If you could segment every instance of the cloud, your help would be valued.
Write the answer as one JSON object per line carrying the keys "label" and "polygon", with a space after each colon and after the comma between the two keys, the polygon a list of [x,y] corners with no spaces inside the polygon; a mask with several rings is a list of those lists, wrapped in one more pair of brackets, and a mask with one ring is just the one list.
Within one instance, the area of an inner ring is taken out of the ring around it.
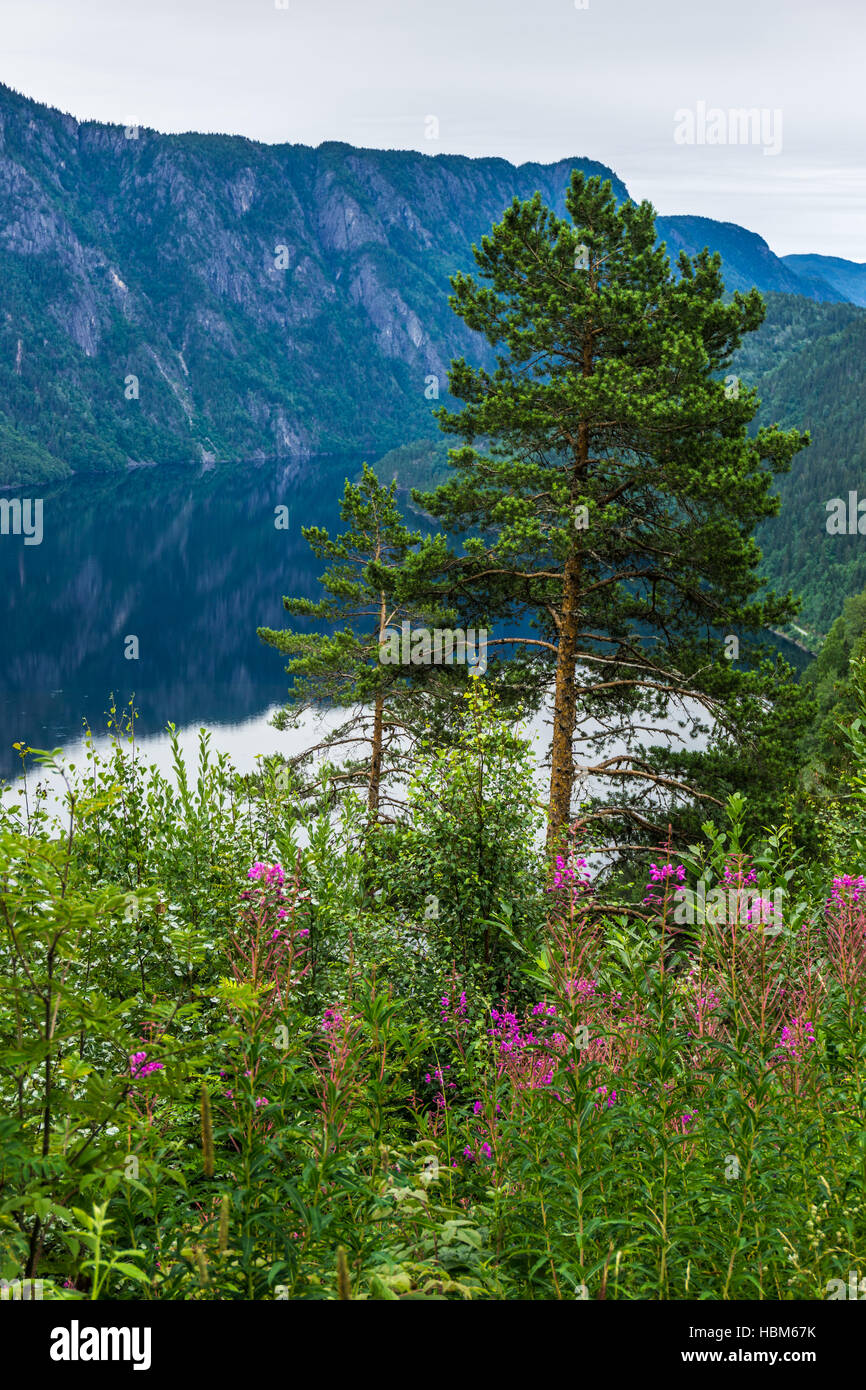
{"label": "cloud", "polygon": [[[214,130],[272,142],[319,143],[325,139],[381,147],[499,156],[518,162],[585,155],[612,165],[633,192],[650,198],[661,212],[694,212],[758,229],[778,253],[810,250],[859,258],[866,238],[861,162],[860,68],[866,13],[846,0],[738,0],[706,7],[689,0],[591,0],[584,11],[571,0],[294,0],[279,10],[275,0],[156,0],[119,6],[116,0],[40,0],[5,0],[2,77],[7,84],[82,118],[141,122],[165,131]],[[674,112],[704,101],[708,107],[780,109],[784,118],[784,150],[770,161],[755,146],[690,147],[673,144]],[[439,120],[438,141],[425,139],[425,121],[432,114]]]}

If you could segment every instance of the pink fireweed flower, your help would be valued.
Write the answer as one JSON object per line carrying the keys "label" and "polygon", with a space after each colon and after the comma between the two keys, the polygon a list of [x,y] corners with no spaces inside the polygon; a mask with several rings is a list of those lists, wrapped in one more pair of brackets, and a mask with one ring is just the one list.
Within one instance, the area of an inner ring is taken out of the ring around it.
{"label": "pink fireweed flower", "polygon": [[685,1135],[689,1132],[689,1127],[696,1117],[696,1112],[686,1112],[681,1115],[670,1117],[669,1122],[680,1134]]}
{"label": "pink fireweed flower", "polygon": [[756,871],[751,868],[747,875],[741,866],[737,866],[737,861],[734,860],[735,867],[725,866],[723,877],[726,885],[745,886],[755,883],[757,878]]}
{"label": "pink fireweed flower", "polygon": [[594,980],[590,980],[582,978],[566,981],[565,985],[566,991],[571,998],[578,997],[590,998],[594,997],[597,991],[597,982]]}
{"label": "pink fireweed flower", "polygon": [[512,1011],[492,1009],[490,1013],[492,1027],[487,1031],[496,1051],[499,1076],[507,1074],[513,1084],[520,1090],[551,1086],[556,1070],[570,1050],[569,1035],[558,1018],[555,1006],[543,1002],[528,1010],[525,1022],[521,1023]]}
{"label": "pink fireweed flower", "polygon": [[435,1085],[439,1088],[434,1099],[435,1106],[439,1109],[444,1109],[446,1102],[445,1089],[456,1089],[456,1083],[446,1079],[444,1073],[452,1069],[449,1063],[443,1068],[437,1067],[432,1073],[426,1072],[424,1078],[425,1082],[430,1085]]}
{"label": "pink fireweed flower", "polygon": [[866,898],[866,878],[859,874],[856,878],[850,875],[846,874],[834,877],[831,897],[828,901],[828,906],[832,903],[843,904],[856,903]]}
{"label": "pink fireweed flower", "polygon": [[685,880],[685,870],[684,866],[680,865],[675,866],[669,863],[659,866],[654,863],[650,864],[650,880],[653,882],[662,882],[675,876],[678,882],[681,883]]}
{"label": "pink fireweed flower", "polygon": [[236,981],[249,980],[256,987],[262,1016],[268,1016],[276,1004],[284,1005],[286,996],[309,971],[308,942],[302,940],[296,913],[309,911],[309,896],[299,893],[297,881],[292,882],[288,895],[284,890],[285,875],[280,865],[256,861],[247,871],[248,878],[256,885],[240,892],[242,906],[238,928],[230,933],[231,970]]}
{"label": "pink fireweed flower", "polygon": [[282,887],[284,880],[284,873],[281,865],[276,863],[269,865],[257,860],[248,872],[248,877],[252,880],[258,880],[263,878],[266,884],[275,883]]}
{"label": "pink fireweed flower", "polygon": [[[453,1020],[456,1024],[457,1020],[465,1018],[468,1008],[465,990],[460,993],[459,1001],[453,1006]],[[447,1022],[452,1016],[451,996],[445,993],[440,1000],[440,1016],[443,1022]]]}
{"label": "pink fireweed flower", "polygon": [[745,913],[745,924],[749,930],[753,924],[768,924],[776,913],[776,905],[770,900],[759,896],[752,900]]}
{"label": "pink fireweed flower", "polygon": [[146,1062],[147,1052],[141,1051],[132,1055],[130,1059],[130,1072],[133,1077],[143,1077],[155,1071],[164,1069],[164,1065],[159,1062]]}
{"label": "pink fireweed flower", "polygon": [[[483,1157],[488,1159],[492,1158],[492,1148],[488,1141],[480,1142],[477,1158]],[[463,1150],[463,1157],[471,1161],[477,1161],[475,1151],[467,1144]]]}
{"label": "pink fireweed flower", "polygon": [[[476,1100],[473,1105],[473,1113],[476,1117],[481,1114],[483,1110],[483,1102],[479,1100]],[[501,1113],[501,1105],[497,1102],[494,1107],[496,1115]]]}
{"label": "pink fireweed flower", "polygon": [[789,1024],[785,1024],[781,1031],[780,1043],[774,1050],[774,1057],[780,1059],[786,1054],[794,1061],[800,1061],[805,1054],[807,1049],[815,1043],[814,1028],[811,1022],[792,1017]]}
{"label": "pink fireweed flower", "polygon": [[[567,886],[575,896],[581,893],[591,892],[591,876],[588,870],[587,861],[583,858],[575,858],[572,864],[568,863],[563,855],[557,853],[555,861],[556,867],[554,874],[552,885],[548,887],[548,892]],[[579,874],[577,870],[584,870]]]}
{"label": "pink fireweed flower", "polygon": [[645,895],[642,901],[644,905],[663,906],[665,899],[650,891],[654,884],[663,884],[666,898],[669,886],[675,890],[683,885],[685,879],[686,871],[684,866],[667,863],[660,866],[652,862],[650,866],[650,880],[646,886]]}

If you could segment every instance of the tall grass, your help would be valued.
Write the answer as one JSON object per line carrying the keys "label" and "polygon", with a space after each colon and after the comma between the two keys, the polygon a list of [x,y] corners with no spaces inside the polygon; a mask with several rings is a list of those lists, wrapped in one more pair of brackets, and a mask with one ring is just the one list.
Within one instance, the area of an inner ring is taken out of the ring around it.
{"label": "tall grass", "polygon": [[[65,820],[52,825],[37,787],[0,821],[0,1277],[40,1276],[51,1298],[242,1299],[812,1299],[866,1266],[866,1139],[862,1123],[866,992],[866,885],[853,864],[801,865],[779,834],[744,849],[741,805],[732,804],[730,828],[683,858],[655,865],[638,916],[613,910],[583,860],[560,859],[545,890],[545,866],[526,862],[518,881],[537,884],[536,906],[516,915],[513,901],[453,937],[461,903],[430,919],[422,870],[401,877],[394,863],[424,864],[436,842],[397,836],[377,898],[359,804],[310,817],[282,793],[273,767],[244,780],[202,740],[196,777],[178,759],[174,784],[141,764],[121,730],[110,757],[69,773]],[[732,911],[678,924],[677,888],[701,877],[726,891]],[[778,881],[786,885],[784,924],[755,919],[742,885],[768,891]],[[484,944],[467,965],[466,940]]]}

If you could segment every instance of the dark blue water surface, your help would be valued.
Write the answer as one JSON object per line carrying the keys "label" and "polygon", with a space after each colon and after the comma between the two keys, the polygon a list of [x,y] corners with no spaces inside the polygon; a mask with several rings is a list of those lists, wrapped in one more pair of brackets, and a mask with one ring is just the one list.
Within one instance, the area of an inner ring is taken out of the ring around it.
{"label": "dark blue water surface", "polygon": [[[95,731],[103,731],[112,691],[119,705],[135,697],[140,734],[157,733],[170,720],[178,726],[241,724],[285,699],[288,683],[281,655],[258,640],[256,627],[286,625],[282,595],[322,597],[318,577],[325,566],[313,556],[299,529],[310,523],[340,532],[339,504],[346,477],[358,478],[362,458],[347,457],[195,471],[147,468],[109,477],[79,477],[33,493],[43,498],[43,539],[40,545],[25,545],[23,535],[0,535],[0,778],[18,770],[14,741],[48,749],[78,739],[85,719]],[[275,528],[275,507],[289,507],[289,529]],[[790,664],[802,667],[802,653],[780,641]],[[127,659],[128,637],[138,638],[138,660]],[[417,515],[407,512],[412,529],[425,529]]]}
{"label": "dark blue water surface", "polygon": [[[340,531],[339,503],[346,477],[358,477],[361,459],[345,458],[207,470],[137,469],[119,476],[78,478],[37,492],[43,497],[43,539],[40,545],[26,545],[22,536],[0,535],[0,590],[2,649],[0,668],[0,777],[18,767],[11,745],[18,739],[48,749],[81,736],[83,719],[103,731],[111,693],[123,704],[134,694],[141,734],[157,732],[171,719],[176,725],[230,723],[247,719],[286,697],[285,658],[256,638],[257,626],[285,626],[282,595],[322,596],[317,580],[323,569],[300,534],[300,526],[312,523]],[[289,507],[289,530],[275,528],[276,507]],[[138,638],[138,659],[126,658],[130,635]]]}

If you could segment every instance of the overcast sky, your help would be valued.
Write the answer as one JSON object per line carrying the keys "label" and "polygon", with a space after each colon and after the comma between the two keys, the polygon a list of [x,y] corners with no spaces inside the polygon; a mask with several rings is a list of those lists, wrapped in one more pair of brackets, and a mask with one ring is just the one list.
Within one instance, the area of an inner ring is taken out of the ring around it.
{"label": "overcast sky", "polygon": [[[736,222],[762,234],[778,254],[813,251],[866,261],[866,102],[866,4],[856,0],[587,0],[491,0],[287,0],[190,0],[0,0],[0,81],[78,117],[149,125],[163,131],[199,130],[237,133],[268,142],[344,141],[365,146],[500,156],[516,162],[586,155],[609,165],[623,178],[633,197],[650,199],[660,213],[691,213]],[[753,107],[764,113],[764,135],[746,144],[729,110]],[[698,143],[709,122],[719,143]]]}

